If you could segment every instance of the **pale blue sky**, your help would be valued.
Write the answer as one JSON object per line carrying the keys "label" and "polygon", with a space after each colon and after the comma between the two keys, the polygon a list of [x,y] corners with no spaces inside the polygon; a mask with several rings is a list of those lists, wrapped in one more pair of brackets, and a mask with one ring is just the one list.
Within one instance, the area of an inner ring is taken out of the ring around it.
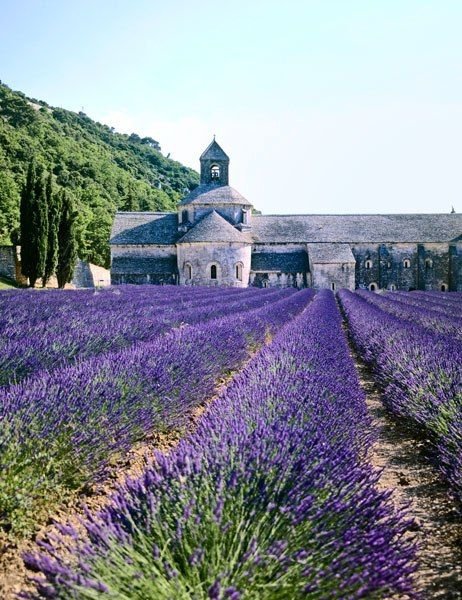
{"label": "pale blue sky", "polygon": [[458,0],[282,0],[220,2],[175,0],[78,0],[0,0],[0,80],[30,96],[76,111],[83,110],[93,118],[115,126],[117,130],[154,136],[161,144],[163,152],[197,169],[199,155],[214,135],[231,158],[230,183],[265,213],[420,212],[449,212],[451,205],[462,212],[462,2]]}

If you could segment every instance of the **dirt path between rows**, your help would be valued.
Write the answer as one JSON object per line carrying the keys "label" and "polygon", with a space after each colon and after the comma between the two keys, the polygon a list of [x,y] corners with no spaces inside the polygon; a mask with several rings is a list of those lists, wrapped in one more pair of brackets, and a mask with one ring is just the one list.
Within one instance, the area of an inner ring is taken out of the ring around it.
{"label": "dirt path between rows", "polygon": [[[353,354],[360,376],[361,384],[367,395],[367,406],[378,434],[376,442],[371,450],[370,461],[374,466],[384,470],[378,484],[381,489],[394,488],[393,499],[398,508],[410,503],[409,516],[415,519],[412,535],[419,546],[418,557],[419,564],[415,579],[416,588],[423,600],[443,599],[448,600],[462,599],[462,522],[461,507],[448,495],[448,488],[437,471],[430,463],[425,451],[426,444],[417,433],[390,415],[384,407],[380,391],[375,383],[369,370],[353,350]],[[396,596],[392,600],[405,600],[409,596]]]}

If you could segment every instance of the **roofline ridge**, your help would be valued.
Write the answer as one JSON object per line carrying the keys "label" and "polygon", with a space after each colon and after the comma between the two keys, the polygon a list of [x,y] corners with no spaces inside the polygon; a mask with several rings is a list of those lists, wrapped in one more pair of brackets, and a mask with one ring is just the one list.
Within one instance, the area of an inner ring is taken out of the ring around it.
{"label": "roofline ridge", "polygon": [[216,145],[219,149],[225,156],[229,161],[229,157],[223,149],[218,143],[216,140],[215,136],[214,135],[213,139],[207,147],[202,153],[200,156],[200,158],[201,160],[204,156],[209,150],[213,145]]}
{"label": "roofline ridge", "polygon": [[253,217],[318,217],[322,216],[335,217],[340,217],[349,216],[353,217],[362,216],[370,217],[377,216],[423,216],[427,217],[432,216],[449,216],[453,214],[462,214],[462,213],[450,213],[443,212],[439,213],[294,213],[288,214],[282,213],[260,214],[254,214]]}

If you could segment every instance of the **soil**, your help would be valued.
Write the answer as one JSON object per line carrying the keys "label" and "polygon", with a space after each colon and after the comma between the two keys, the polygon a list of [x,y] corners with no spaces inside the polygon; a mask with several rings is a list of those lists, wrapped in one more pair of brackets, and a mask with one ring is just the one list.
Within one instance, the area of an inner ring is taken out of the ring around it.
{"label": "soil", "polygon": [[[443,480],[436,468],[432,466],[428,453],[429,444],[418,431],[414,430],[388,413],[383,404],[380,392],[367,366],[353,353],[359,371],[361,384],[367,395],[367,405],[377,432],[377,440],[370,451],[370,460],[373,465],[383,471],[379,483],[380,489],[394,489],[392,498],[398,508],[410,505],[407,510],[408,516],[414,519],[413,531],[408,533],[418,544],[418,567],[414,578],[416,590],[422,600],[444,599],[449,600],[462,599],[462,508],[458,502],[449,495],[448,486]],[[407,600],[409,596],[394,596],[392,600]]]}

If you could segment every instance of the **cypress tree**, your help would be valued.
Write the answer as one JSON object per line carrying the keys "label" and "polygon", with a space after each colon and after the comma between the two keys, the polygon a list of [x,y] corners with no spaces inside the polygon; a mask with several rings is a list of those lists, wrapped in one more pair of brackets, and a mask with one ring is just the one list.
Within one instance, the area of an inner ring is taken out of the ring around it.
{"label": "cypress tree", "polygon": [[36,280],[44,275],[48,232],[48,215],[43,172],[38,171],[33,161],[29,166],[26,182],[21,198],[20,222],[21,260],[22,272],[29,280],[30,287],[34,287]]}
{"label": "cypress tree", "polygon": [[63,190],[61,195],[60,202],[61,213],[58,230],[58,259],[56,272],[59,288],[64,288],[65,284],[71,281],[73,276],[75,265],[77,258],[77,247],[75,231],[76,213],[75,214],[72,198]]}
{"label": "cypress tree", "polygon": [[60,201],[58,194],[53,193],[52,175],[50,171],[47,181],[46,188],[46,194],[48,213],[48,228],[47,251],[43,281],[43,285],[44,287],[50,278],[55,272],[57,266],[58,256],[58,232],[60,216],[60,209],[59,205]]}
{"label": "cypress tree", "polygon": [[36,169],[34,160],[30,162],[28,169],[26,182],[22,191],[20,205],[20,237],[19,241],[21,245],[21,266],[22,272],[25,276],[30,278],[33,271],[33,266],[34,262],[33,255],[33,230],[32,226],[33,220],[32,213],[34,201],[33,198],[35,191]]}
{"label": "cypress tree", "polygon": [[36,252],[36,279],[44,277],[47,255],[48,229],[48,208],[46,192],[46,182],[43,170],[36,179],[33,217],[35,217],[35,229],[36,238],[35,242]]}

